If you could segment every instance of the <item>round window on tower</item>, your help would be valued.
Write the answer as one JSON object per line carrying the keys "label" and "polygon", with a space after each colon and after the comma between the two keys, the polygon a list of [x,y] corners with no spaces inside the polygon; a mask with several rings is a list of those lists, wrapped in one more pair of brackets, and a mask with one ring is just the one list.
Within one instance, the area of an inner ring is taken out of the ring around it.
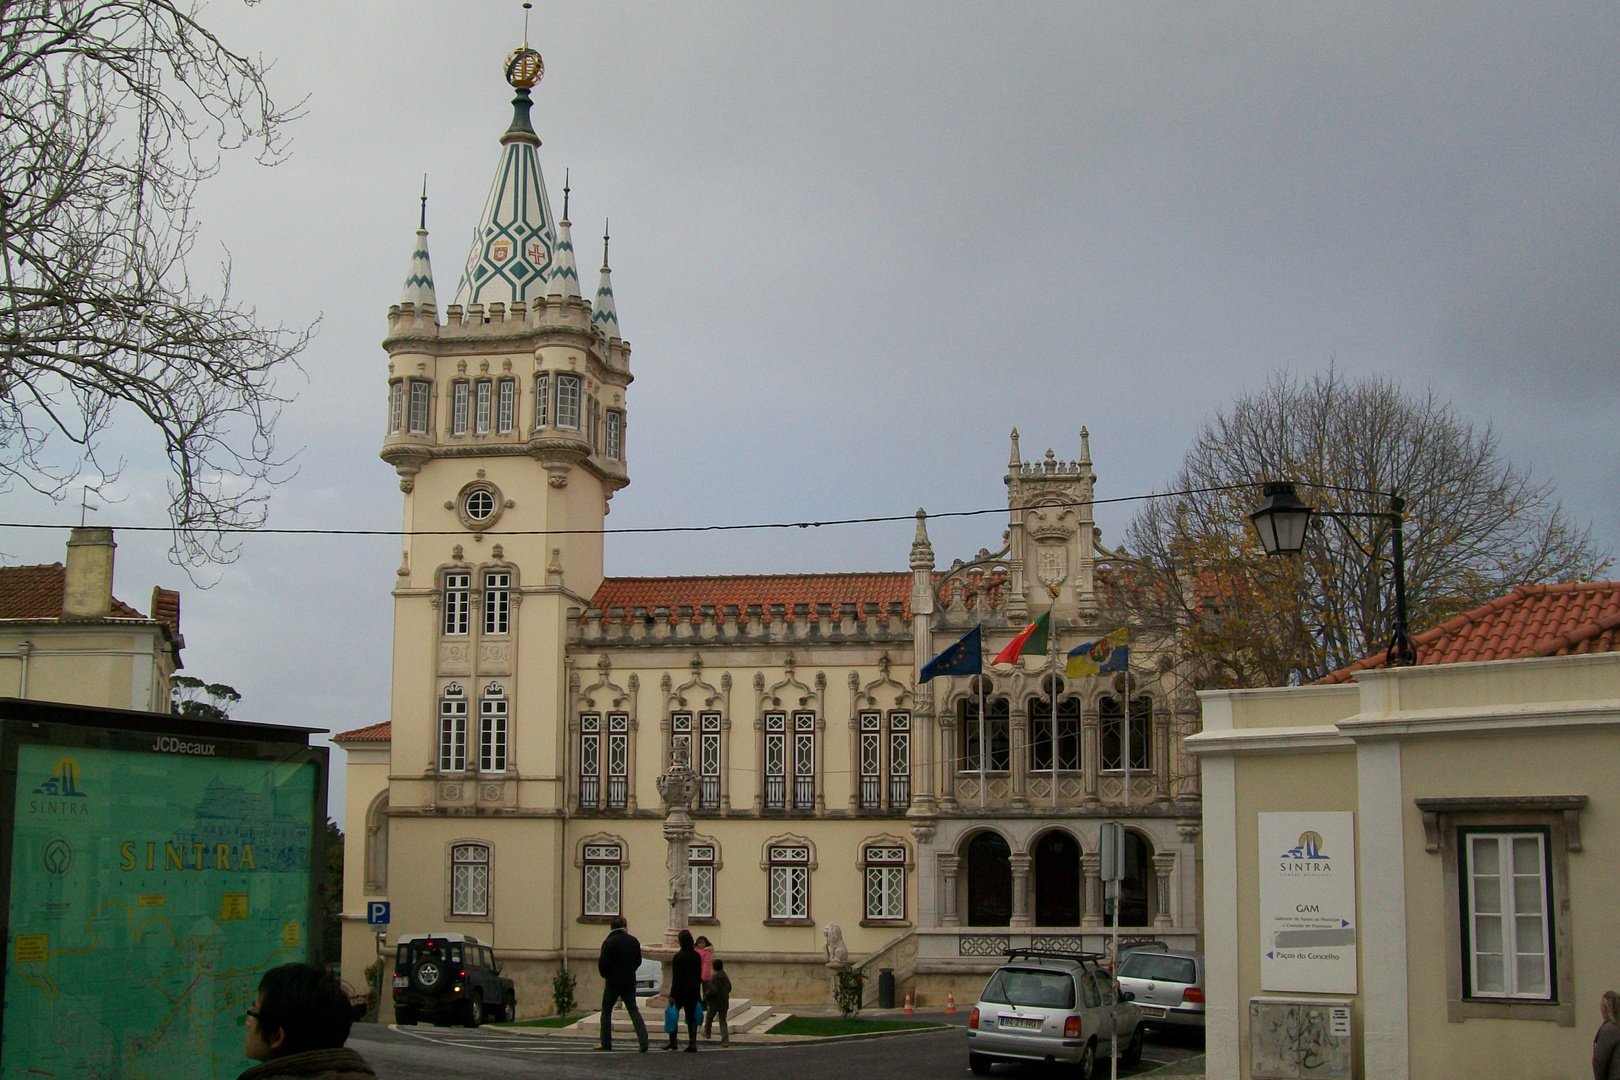
{"label": "round window on tower", "polygon": [[499,489],[487,481],[481,479],[467,485],[461,490],[455,503],[451,504],[457,511],[463,525],[469,529],[482,530],[494,526],[506,504]]}

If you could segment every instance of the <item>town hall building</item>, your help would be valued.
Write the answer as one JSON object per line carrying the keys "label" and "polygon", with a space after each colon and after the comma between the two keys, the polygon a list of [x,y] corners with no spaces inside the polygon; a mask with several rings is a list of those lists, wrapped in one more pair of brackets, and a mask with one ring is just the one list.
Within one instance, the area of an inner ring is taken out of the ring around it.
{"label": "town hall building", "polygon": [[[875,572],[673,577],[606,576],[602,530],[609,501],[630,483],[630,348],[620,328],[605,247],[595,297],[582,294],[567,206],[554,218],[530,113],[541,57],[524,47],[506,61],[515,99],[491,190],[452,301],[440,309],[423,219],[400,302],[388,310],[382,457],[397,473],[405,531],[396,579],[390,720],[336,737],[349,756],[343,977],[359,987],[380,946],[363,918],[368,900],[392,903],[386,946],[407,933],[464,932],[491,944],[518,986],[520,1015],[550,1012],[550,977],[567,964],[586,1003],[599,995],[594,960],[608,921],[622,914],[648,948],[664,942],[673,904],[660,777],[681,762],[695,773],[685,921],[714,942],[741,997],[780,1003],[826,1003],[828,925],[839,926],[850,960],[868,971],[888,966],[919,1002],[970,1001],[1008,947],[1102,948],[1106,926],[1097,854],[1100,824],[1123,819],[1129,832],[1120,914],[1125,936],[1194,949],[1200,944],[1199,790],[1196,763],[1182,749],[1199,715],[1174,626],[1142,621],[1123,598],[1130,558],[1103,545],[1090,507],[1096,478],[1084,429],[1073,457],[1023,457],[1015,430],[1005,468],[1006,531],[973,557],[941,564],[919,510],[913,544]],[[988,657],[1049,612],[1052,651],[973,675],[920,680],[920,667],[978,625]],[[1130,636],[1129,672],[1066,678],[1061,655],[1124,628]]]}

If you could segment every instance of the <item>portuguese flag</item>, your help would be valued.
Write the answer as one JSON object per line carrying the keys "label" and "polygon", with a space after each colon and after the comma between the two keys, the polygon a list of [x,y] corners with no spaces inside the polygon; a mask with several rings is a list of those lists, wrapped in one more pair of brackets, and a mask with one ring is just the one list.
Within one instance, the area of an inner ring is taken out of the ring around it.
{"label": "portuguese flag", "polygon": [[1017,635],[993,660],[991,664],[1016,664],[1025,653],[1045,656],[1048,645],[1050,612],[1039,615],[1036,620]]}

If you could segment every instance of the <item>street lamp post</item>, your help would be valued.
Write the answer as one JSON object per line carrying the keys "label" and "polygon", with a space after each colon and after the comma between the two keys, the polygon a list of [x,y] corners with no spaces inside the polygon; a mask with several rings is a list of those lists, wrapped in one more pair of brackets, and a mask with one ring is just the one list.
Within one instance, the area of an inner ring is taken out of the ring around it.
{"label": "street lamp post", "polygon": [[[1386,663],[1390,666],[1410,666],[1416,664],[1416,652],[1409,633],[1406,599],[1403,535],[1404,500],[1397,495],[1378,492],[1389,499],[1389,510],[1381,512],[1346,512],[1318,510],[1299,500],[1294,483],[1274,482],[1264,485],[1262,503],[1250,516],[1268,556],[1301,554],[1311,517],[1315,515],[1333,518],[1359,548],[1360,542],[1343,522],[1352,518],[1387,521],[1392,528],[1396,612],[1394,632],[1386,653]],[[1363,553],[1371,557],[1372,553],[1363,548]]]}

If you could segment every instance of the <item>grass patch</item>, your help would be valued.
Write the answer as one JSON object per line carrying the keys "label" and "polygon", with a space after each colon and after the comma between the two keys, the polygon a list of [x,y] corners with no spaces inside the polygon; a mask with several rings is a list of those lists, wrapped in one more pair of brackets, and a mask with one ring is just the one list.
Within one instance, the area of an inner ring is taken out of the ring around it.
{"label": "grass patch", "polygon": [[936,1022],[899,1020],[828,1017],[810,1017],[794,1015],[771,1028],[767,1034],[821,1037],[938,1028],[946,1026]]}
{"label": "grass patch", "polygon": [[577,1024],[585,1014],[581,1013],[576,1013],[566,1016],[556,1016],[530,1019],[508,1023],[497,1023],[490,1026],[509,1027],[562,1028]]}

